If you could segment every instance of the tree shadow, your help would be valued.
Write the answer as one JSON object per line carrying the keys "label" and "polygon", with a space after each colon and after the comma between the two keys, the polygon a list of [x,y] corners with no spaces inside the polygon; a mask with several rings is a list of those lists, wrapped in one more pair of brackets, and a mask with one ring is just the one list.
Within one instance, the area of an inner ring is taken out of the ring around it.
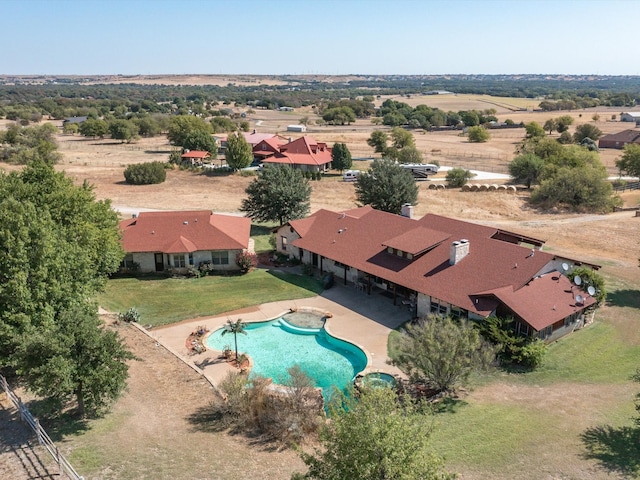
{"label": "tree shadow", "polygon": [[628,478],[640,475],[640,428],[624,427],[614,428],[609,425],[590,427],[581,434],[581,439],[586,449],[585,458],[597,460],[608,472],[618,472]]}
{"label": "tree shadow", "polygon": [[257,236],[270,235],[272,230],[276,226],[269,226],[260,224],[256,224],[252,223],[250,229],[250,236]]}
{"label": "tree shadow", "polygon": [[612,306],[625,307],[640,308],[640,290],[625,289],[623,290],[618,290],[611,292],[607,293],[606,301],[607,305]]}
{"label": "tree shadow", "polygon": [[447,397],[440,401],[434,403],[430,405],[432,410],[433,414],[453,414],[457,413],[460,409],[468,405],[468,402],[455,398]]}
{"label": "tree shadow", "polygon": [[252,446],[266,452],[276,452],[281,450],[287,446],[267,436],[245,428],[240,419],[231,416],[229,412],[225,410],[224,403],[218,403],[214,401],[205,406],[201,407],[186,417],[186,419],[192,426],[193,432],[212,433],[226,433],[233,436],[237,435],[243,437]]}
{"label": "tree shadow", "polygon": [[41,399],[28,402],[28,407],[33,416],[37,418],[53,442],[60,442],[66,437],[72,435],[77,435],[88,430],[89,428],[88,420],[79,416],[75,409],[65,409],[61,407],[59,402],[49,399]]}
{"label": "tree shadow", "polygon": [[144,153],[147,154],[171,154],[171,150],[144,150]]}
{"label": "tree shadow", "polygon": [[225,418],[225,412],[221,409],[220,405],[215,402],[210,402],[208,405],[201,407],[186,417],[186,419],[192,426],[192,430],[196,432],[211,433],[217,433],[226,431],[231,434],[238,433],[232,426],[231,422]]}

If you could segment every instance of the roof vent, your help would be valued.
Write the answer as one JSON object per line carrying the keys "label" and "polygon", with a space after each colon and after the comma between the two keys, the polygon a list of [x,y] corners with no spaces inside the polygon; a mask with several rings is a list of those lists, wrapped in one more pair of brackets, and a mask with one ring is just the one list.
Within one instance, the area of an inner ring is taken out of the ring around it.
{"label": "roof vent", "polygon": [[188,225],[188,221],[185,220],[183,223],[184,225]]}

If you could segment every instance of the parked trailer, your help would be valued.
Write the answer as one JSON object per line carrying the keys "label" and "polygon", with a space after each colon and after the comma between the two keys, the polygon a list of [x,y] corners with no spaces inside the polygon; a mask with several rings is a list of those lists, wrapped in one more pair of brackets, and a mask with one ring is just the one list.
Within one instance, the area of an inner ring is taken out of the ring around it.
{"label": "parked trailer", "polygon": [[343,181],[348,182],[352,182],[357,180],[357,176],[360,174],[360,170],[348,170],[343,173]]}
{"label": "parked trailer", "polygon": [[411,172],[415,180],[427,180],[429,175],[433,175],[437,173],[439,168],[436,164],[400,164],[401,167],[411,171]]}

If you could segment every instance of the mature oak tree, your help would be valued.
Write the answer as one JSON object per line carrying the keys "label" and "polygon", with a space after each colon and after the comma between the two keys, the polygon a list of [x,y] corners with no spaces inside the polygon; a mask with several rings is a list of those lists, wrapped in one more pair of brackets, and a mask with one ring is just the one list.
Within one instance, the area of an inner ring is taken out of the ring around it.
{"label": "mature oak tree", "polygon": [[115,271],[124,255],[120,244],[117,215],[106,201],[96,201],[92,188],[86,183],[79,187],[74,186],[72,180],[41,161],[31,163],[21,172],[0,175],[0,318],[0,365],[11,368],[26,379],[28,387],[42,395],[63,402],[75,395],[80,412],[84,414],[84,407],[97,412],[122,392],[126,375],[126,366],[123,362],[128,356],[119,339],[100,327],[92,297],[105,286],[107,275]]}
{"label": "mature oak tree", "polygon": [[622,156],[615,162],[617,168],[625,175],[636,177],[640,177],[640,145],[636,144],[627,144],[624,148]]}
{"label": "mature oak tree", "polygon": [[590,124],[582,124],[577,127],[574,136],[574,142],[579,143],[586,138],[596,141],[601,137],[603,133],[599,128],[594,125]]}
{"label": "mature oak tree", "polygon": [[330,408],[330,421],[321,432],[322,449],[316,449],[314,453],[301,453],[302,459],[309,468],[306,475],[295,474],[292,479],[313,479],[322,480],[345,479],[372,480],[389,479],[418,480],[450,480],[456,476],[445,472],[443,459],[430,448],[429,442],[431,418],[420,411],[420,405],[416,405],[408,398],[399,399],[391,388],[374,389],[364,389],[359,396],[341,396]]}
{"label": "mature oak tree", "polygon": [[537,183],[544,167],[544,161],[536,155],[532,153],[527,153],[517,156],[508,166],[510,175],[513,177],[515,182],[524,183],[529,190],[532,184]]}
{"label": "mature oak tree", "polygon": [[216,157],[218,150],[217,140],[209,133],[203,130],[195,130],[188,133],[185,138],[182,145],[183,149],[205,151],[209,152],[212,156]]}
{"label": "mature oak tree", "polygon": [[418,188],[411,173],[391,160],[383,159],[373,161],[370,169],[358,175],[355,185],[356,198],[363,206],[368,204],[376,209],[392,213],[399,214],[404,203],[415,204],[417,200]]}
{"label": "mature oak tree", "polygon": [[186,138],[192,131],[202,131],[212,135],[213,129],[211,124],[198,117],[190,115],[179,115],[172,117],[168,128],[167,139],[175,145],[183,146]]}
{"label": "mature oak tree", "polygon": [[247,187],[245,191],[248,197],[242,201],[241,210],[251,219],[262,222],[268,222],[275,221],[282,225],[291,220],[305,217],[310,211],[310,202],[311,188],[307,179],[305,179],[301,171],[285,165],[269,165]]}
{"label": "mature oak tree", "polygon": [[468,138],[469,142],[476,143],[483,143],[489,141],[490,135],[487,129],[481,126],[473,126],[468,128],[467,133]]}

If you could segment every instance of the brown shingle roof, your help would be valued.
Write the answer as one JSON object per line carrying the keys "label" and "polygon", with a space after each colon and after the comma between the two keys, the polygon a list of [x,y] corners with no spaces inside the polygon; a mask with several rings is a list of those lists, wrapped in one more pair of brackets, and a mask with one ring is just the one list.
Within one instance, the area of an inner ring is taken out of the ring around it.
{"label": "brown shingle roof", "polygon": [[415,256],[438,245],[450,237],[449,234],[423,227],[417,227],[384,242],[382,245],[406,252],[410,253]]}
{"label": "brown shingle roof", "polygon": [[123,234],[123,247],[126,252],[148,252],[181,253],[212,250],[231,250],[248,248],[251,219],[226,215],[212,214],[209,210],[196,211],[143,212],[137,217],[120,222],[120,228]]}
{"label": "brown shingle roof", "polygon": [[[585,292],[572,284],[568,278],[557,272],[553,272],[534,279],[523,287],[515,291],[509,287],[504,287],[491,292],[494,295],[517,315],[526,320],[535,330],[540,331],[546,327],[596,303],[596,299],[590,296]],[[578,304],[577,299],[579,294],[582,298],[582,302]]]}
{"label": "brown shingle roof", "polygon": [[[550,319],[555,316],[541,314],[552,300],[558,309],[563,295],[556,296],[556,288],[563,289],[561,284],[548,285],[546,281],[532,281],[555,258],[551,254],[521,246],[495,237],[498,229],[431,214],[415,220],[363,207],[343,214],[321,210],[304,219],[289,222],[302,238],[293,241],[293,245],[345,264],[369,274],[374,275],[484,316],[488,315],[498,304],[485,296],[489,293],[497,295],[524,319],[539,325],[543,318]],[[449,264],[451,242],[467,238],[470,249],[468,255],[454,265]],[[411,252],[429,251],[411,260],[387,253],[385,245]],[[531,295],[535,296],[536,309],[528,313]],[[560,314],[566,310],[555,310]],[[526,290],[518,294],[527,285]]]}
{"label": "brown shingle roof", "polygon": [[602,136],[599,140],[605,142],[609,141],[627,143],[640,143],[640,130],[635,130],[630,129],[612,134]]}

